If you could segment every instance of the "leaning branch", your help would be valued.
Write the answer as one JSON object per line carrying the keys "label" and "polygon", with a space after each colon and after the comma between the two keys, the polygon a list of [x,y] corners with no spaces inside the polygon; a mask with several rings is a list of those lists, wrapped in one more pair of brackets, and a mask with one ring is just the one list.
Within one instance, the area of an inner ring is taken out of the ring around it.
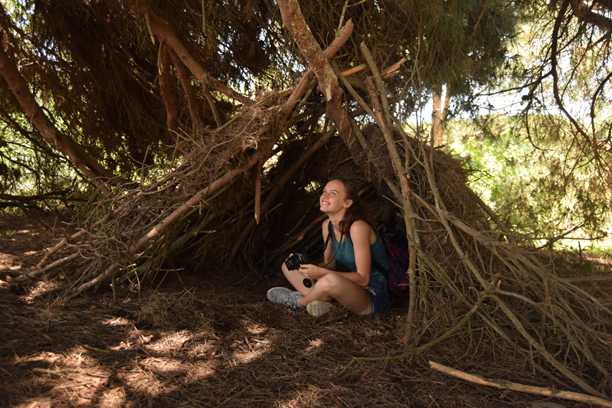
{"label": "leaning branch", "polygon": [[205,85],[210,87],[222,93],[228,97],[244,104],[249,104],[253,102],[250,99],[232,89],[220,81],[212,77],[196,59],[181,40],[173,27],[165,20],[157,15],[143,2],[139,2],[137,8],[145,17],[153,34],[157,37],[160,42],[165,42],[176,54],[197,79]]}
{"label": "leaning branch", "polygon": [[379,179],[384,180],[389,184],[389,180],[381,169],[379,163],[372,159],[369,149],[364,148],[364,141],[343,105],[343,91],[339,85],[339,81],[325,54],[320,47],[306,23],[297,0],[279,0],[278,3],[284,25],[290,31],[307,63],[317,79],[320,90],[324,93],[327,102],[326,107],[326,113],[334,122],[339,134],[354,160],[360,163],[363,154],[368,162],[373,165]]}
{"label": "leaning branch", "polygon": [[612,408],[612,401],[594,396],[586,394],[569,391],[557,390],[549,388],[528,385],[502,380],[495,380],[486,378],[479,375],[469,373],[443,365],[433,361],[429,361],[429,364],[432,369],[457,378],[477,384],[501,389],[505,389],[549,397],[564,399],[584,403],[596,405],[609,408]]}
{"label": "leaning branch", "polygon": [[[238,176],[245,173],[258,163],[262,157],[266,157],[262,151],[253,156],[243,165],[228,172],[195,194],[169,215],[151,229],[133,245],[129,248],[128,255],[130,261],[139,255],[139,253],[145,249],[149,243],[159,237],[167,231],[169,227],[182,218],[193,208],[201,203],[205,198],[218,191],[222,188],[234,182]],[[121,260],[121,262],[113,262],[105,271],[94,278],[80,285],[71,293],[69,297],[74,297],[112,277],[119,270],[126,260]]]}

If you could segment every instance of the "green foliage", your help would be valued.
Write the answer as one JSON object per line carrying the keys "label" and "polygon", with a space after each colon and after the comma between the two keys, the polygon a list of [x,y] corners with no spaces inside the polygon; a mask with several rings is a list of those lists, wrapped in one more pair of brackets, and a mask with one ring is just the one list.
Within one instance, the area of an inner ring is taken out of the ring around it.
{"label": "green foliage", "polygon": [[586,241],[597,240],[600,247],[610,247],[610,242],[604,240],[612,228],[612,219],[609,205],[611,197],[604,177],[598,173],[596,166],[568,150],[568,135],[566,131],[571,125],[557,117],[530,117],[532,127],[538,129],[538,145],[534,146],[530,141],[521,118],[504,116],[490,116],[473,123],[465,121],[457,121],[449,125],[449,132],[453,141],[451,149],[468,161],[473,170],[470,182],[472,187],[494,210],[503,222],[537,244],[560,242],[575,247],[579,238]]}
{"label": "green foliage", "polygon": [[[20,196],[30,196],[62,191],[70,189],[74,186],[77,175],[66,159],[53,152],[50,147],[40,142],[38,138],[32,131],[29,124],[22,115],[13,114],[13,127],[19,128],[20,132],[14,130],[0,121],[0,190],[5,194]],[[57,204],[50,201],[46,204],[50,206]]]}

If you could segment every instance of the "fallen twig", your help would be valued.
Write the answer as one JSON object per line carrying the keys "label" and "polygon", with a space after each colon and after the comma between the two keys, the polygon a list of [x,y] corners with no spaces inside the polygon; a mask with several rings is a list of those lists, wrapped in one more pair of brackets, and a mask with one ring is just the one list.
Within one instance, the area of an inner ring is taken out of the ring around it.
{"label": "fallen twig", "polygon": [[557,398],[592,404],[605,407],[612,408],[612,401],[602,398],[586,394],[569,391],[556,390],[550,388],[528,385],[502,380],[496,380],[488,379],[478,375],[469,373],[443,365],[433,361],[428,361],[431,368],[442,373],[474,383],[501,389],[506,389],[521,392]]}

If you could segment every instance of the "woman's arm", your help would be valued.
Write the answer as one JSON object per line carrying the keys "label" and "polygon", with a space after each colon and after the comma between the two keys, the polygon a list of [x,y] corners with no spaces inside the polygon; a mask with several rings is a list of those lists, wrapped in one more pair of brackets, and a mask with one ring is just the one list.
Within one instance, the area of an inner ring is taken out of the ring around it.
{"label": "woman's arm", "polygon": [[350,228],[350,236],[353,243],[356,268],[357,270],[353,273],[349,273],[342,275],[353,281],[359,285],[364,287],[368,285],[371,272],[371,262],[372,256],[371,252],[370,239],[371,227],[364,221],[358,220],[353,223]]}

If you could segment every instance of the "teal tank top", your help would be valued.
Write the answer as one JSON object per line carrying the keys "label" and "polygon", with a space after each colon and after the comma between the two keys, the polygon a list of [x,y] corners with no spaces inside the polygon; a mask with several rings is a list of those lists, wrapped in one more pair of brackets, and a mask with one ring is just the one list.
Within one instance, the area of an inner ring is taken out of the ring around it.
{"label": "teal tank top", "polygon": [[[330,222],[329,227],[330,241],[331,243],[337,270],[341,271],[350,272],[356,271],[354,247],[350,235],[344,235],[338,243]],[[381,239],[377,234],[376,241],[371,246],[371,269],[370,282],[385,279],[386,275],[385,271],[389,269],[389,263],[386,251]]]}

